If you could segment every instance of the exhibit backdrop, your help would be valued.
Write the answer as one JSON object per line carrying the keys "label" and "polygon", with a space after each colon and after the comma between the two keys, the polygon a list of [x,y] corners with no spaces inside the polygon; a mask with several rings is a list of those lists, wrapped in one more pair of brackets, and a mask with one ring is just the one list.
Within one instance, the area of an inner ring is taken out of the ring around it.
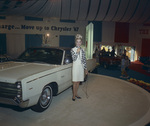
{"label": "exhibit backdrop", "polygon": [[[74,36],[78,33],[82,34],[83,36],[83,44],[85,39],[84,37],[85,35],[85,31],[86,25],[89,23],[86,21],[67,21],[63,20],[61,21],[58,19],[54,19],[42,18],[42,20],[32,20],[26,20],[26,18],[24,17],[12,16],[8,16],[4,19],[0,19],[0,34],[5,34],[6,36],[6,52],[7,54],[13,56],[11,57],[16,57],[25,50],[29,46],[32,41],[37,41],[37,39],[40,39],[41,45],[46,44],[52,46],[57,46],[57,48],[60,44],[60,36]],[[39,45],[35,43],[37,42],[33,42],[36,44],[34,45]],[[73,40],[71,39],[71,41],[75,41]],[[34,37],[31,36],[35,35],[34,36]],[[63,42],[64,44],[66,43],[64,42]],[[2,49],[2,44],[1,47]]]}
{"label": "exhibit backdrop", "polygon": [[[37,20],[34,20],[34,18],[30,18],[19,16],[1,16],[5,18],[0,18],[0,40],[0,48],[1,52],[5,52],[9,55],[13,57],[17,57],[21,53],[28,47],[33,43],[38,46],[40,44],[47,44],[51,46],[60,46],[63,42],[62,46],[71,41],[70,45],[74,44],[72,43],[74,36],[78,33],[82,34],[83,36],[83,44],[85,45],[86,26],[88,25],[88,21],[68,21],[56,19],[42,18],[37,18]],[[102,26],[100,30],[102,32],[98,33],[94,31],[94,35],[96,34],[100,36],[101,36],[100,41],[96,41],[98,45],[102,44],[103,45],[107,45],[114,46],[112,45],[130,46],[135,47],[135,61],[140,56],[143,54],[146,55],[150,55],[149,52],[142,52],[143,48],[149,46],[149,42],[145,42],[142,40],[149,39],[150,39],[150,26],[148,25],[136,24],[127,24],[129,33],[125,35],[129,38],[124,38],[128,41],[121,41],[122,38],[116,39],[115,36],[119,36],[116,31],[116,24],[118,23],[112,22],[102,22]],[[124,27],[122,27],[119,31],[118,33],[124,34],[123,29],[124,31]],[[37,39],[39,41],[36,43]],[[142,45],[142,41],[143,41],[143,47]],[[68,38],[70,39],[65,39]]]}
{"label": "exhibit backdrop", "polygon": [[[115,42],[115,36],[119,36],[119,34],[117,35],[116,31],[115,27],[116,29],[116,23],[114,22],[103,22],[102,25],[102,40],[101,45],[108,45],[112,46],[116,45],[121,46],[126,46],[135,47],[135,55],[134,60],[137,60],[140,55],[141,57],[142,53],[142,51],[143,49],[144,51],[146,46],[149,47],[149,43],[148,42],[146,43],[147,45],[144,45],[142,50],[142,41],[144,39],[150,39],[150,25],[138,24],[130,24],[128,25],[129,29],[128,40],[127,42],[123,42],[121,41]],[[120,32],[123,34],[124,34],[123,29],[124,31],[123,27]],[[150,57],[150,54],[146,54],[144,55],[149,55]],[[149,53],[148,51],[147,53]]]}

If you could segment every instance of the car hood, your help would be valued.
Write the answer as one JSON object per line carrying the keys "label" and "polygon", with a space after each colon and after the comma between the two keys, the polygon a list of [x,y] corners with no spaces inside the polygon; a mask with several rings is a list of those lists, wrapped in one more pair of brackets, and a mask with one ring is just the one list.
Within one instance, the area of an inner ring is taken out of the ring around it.
{"label": "car hood", "polygon": [[0,81],[3,82],[12,82],[14,83],[19,80],[32,75],[37,74],[44,71],[52,69],[58,66],[56,65],[42,64],[38,63],[34,63],[20,62],[7,62],[3,63],[0,63]]}

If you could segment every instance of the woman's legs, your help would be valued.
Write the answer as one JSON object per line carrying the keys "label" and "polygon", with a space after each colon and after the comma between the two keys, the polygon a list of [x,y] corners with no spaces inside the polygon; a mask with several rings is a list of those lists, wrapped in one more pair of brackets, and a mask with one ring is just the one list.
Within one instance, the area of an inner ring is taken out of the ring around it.
{"label": "woman's legs", "polygon": [[73,82],[73,98],[74,100],[76,96],[79,96],[77,94],[79,86],[79,83],[81,82]]}
{"label": "woman's legs", "polygon": [[76,82],[73,82],[73,99],[75,99],[76,86]]}
{"label": "woman's legs", "polygon": [[78,93],[79,83],[81,82],[77,82],[76,85],[76,92],[75,96],[78,96],[77,91]]}

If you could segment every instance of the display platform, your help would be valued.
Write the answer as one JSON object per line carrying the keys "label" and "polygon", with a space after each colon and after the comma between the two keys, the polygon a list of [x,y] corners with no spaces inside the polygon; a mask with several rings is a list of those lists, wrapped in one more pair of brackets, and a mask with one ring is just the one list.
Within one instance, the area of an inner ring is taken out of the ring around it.
{"label": "display platform", "polygon": [[89,74],[87,82],[82,83],[79,88],[78,93],[83,99],[76,99],[76,101],[72,101],[72,88],[70,88],[58,95],[54,97],[50,107],[42,113],[38,113],[34,112],[30,109],[22,110],[15,108],[15,109],[9,106],[4,106],[0,105],[0,124],[7,126],[20,126],[18,125],[27,126],[49,126],[47,125],[56,126],[143,126],[147,125],[150,121],[150,94],[143,89],[133,84],[123,80],[110,77],[106,76],[93,74]]}

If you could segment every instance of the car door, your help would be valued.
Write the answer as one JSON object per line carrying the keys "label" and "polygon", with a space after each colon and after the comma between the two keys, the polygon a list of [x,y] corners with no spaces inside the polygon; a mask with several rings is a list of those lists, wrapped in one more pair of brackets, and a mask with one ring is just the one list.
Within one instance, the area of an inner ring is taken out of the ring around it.
{"label": "car door", "polygon": [[59,90],[61,91],[66,89],[67,88],[72,85],[72,80],[71,82],[72,78],[72,60],[71,55],[69,50],[67,51],[65,51],[65,55],[63,60],[63,64],[59,72],[59,77],[60,83],[59,88],[60,86]]}

